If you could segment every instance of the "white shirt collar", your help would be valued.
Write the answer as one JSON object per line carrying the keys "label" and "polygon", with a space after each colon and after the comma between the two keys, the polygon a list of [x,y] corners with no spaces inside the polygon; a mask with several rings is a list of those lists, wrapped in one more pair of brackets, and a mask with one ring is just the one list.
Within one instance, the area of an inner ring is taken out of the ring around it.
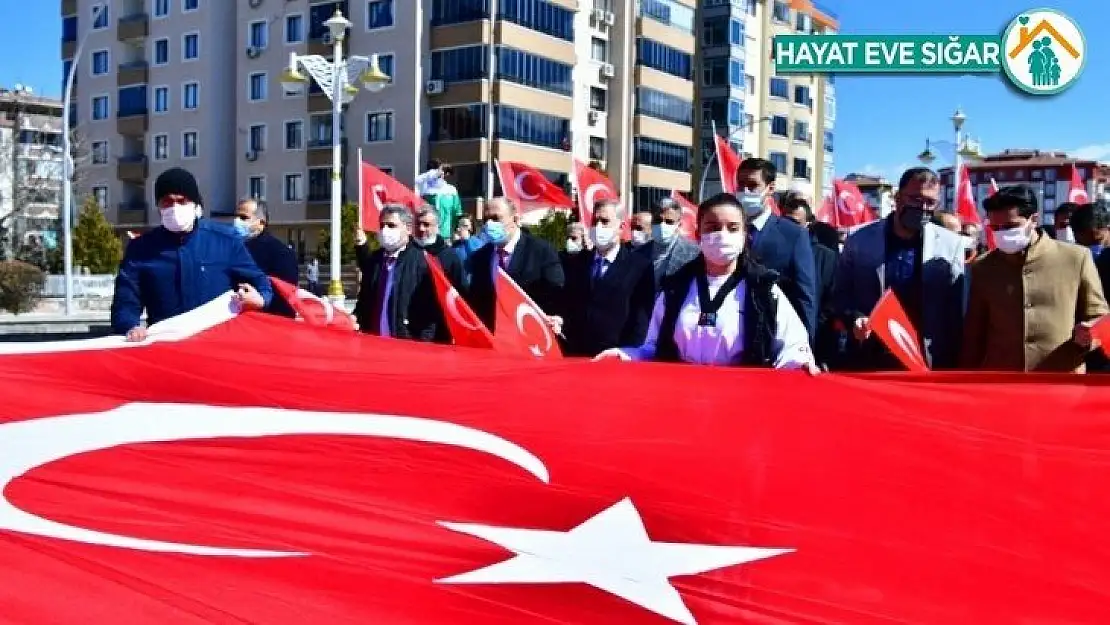
{"label": "white shirt collar", "polygon": [[509,238],[505,245],[502,248],[507,255],[512,255],[515,249],[516,244],[519,242],[521,235],[521,231],[518,229],[513,236]]}
{"label": "white shirt collar", "polygon": [[772,214],[770,210],[766,209],[756,217],[751,220],[751,225],[758,231],[762,231],[767,222]]}
{"label": "white shirt collar", "polygon": [[601,254],[595,250],[595,258],[602,258],[607,261],[611,264],[615,261],[620,251],[620,244],[615,244],[606,254]]}

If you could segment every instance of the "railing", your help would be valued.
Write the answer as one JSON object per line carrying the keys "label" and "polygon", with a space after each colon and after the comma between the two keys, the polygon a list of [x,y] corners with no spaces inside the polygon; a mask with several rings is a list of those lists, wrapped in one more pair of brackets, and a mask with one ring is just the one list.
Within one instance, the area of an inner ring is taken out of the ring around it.
{"label": "railing", "polygon": [[145,155],[141,154],[136,155],[129,155],[117,157],[120,164],[145,164],[149,158]]}
{"label": "railing", "polygon": [[121,25],[149,20],[149,14],[144,12],[137,13],[133,13],[119,18],[119,24]]}
{"label": "railing", "polygon": [[[108,274],[99,274],[97,275],[76,275],[72,277],[73,285],[73,295],[77,297],[96,297],[109,298],[113,297],[115,276]],[[65,275],[47,275],[42,290],[42,297],[63,297],[65,293]]]}
{"label": "railing", "polygon": [[315,149],[327,147],[328,148],[332,147],[332,140],[331,136],[326,138],[310,138],[307,142],[308,148]]}
{"label": "railing", "polygon": [[149,109],[145,106],[140,107],[131,107],[124,109],[120,109],[117,113],[117,118],[124,118],[142,116],[148,115]]}
{"label": "railing", "polygon": [[124,70],[139,69],[146,69],[148,66],[148,62],[144,60],[137,60],[119,64],[118,69],[122,71]]}

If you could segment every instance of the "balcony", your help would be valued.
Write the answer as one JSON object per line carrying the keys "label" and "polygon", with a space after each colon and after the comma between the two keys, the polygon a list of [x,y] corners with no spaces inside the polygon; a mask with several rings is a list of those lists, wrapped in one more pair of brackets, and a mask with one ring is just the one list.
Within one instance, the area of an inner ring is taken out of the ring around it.
{"label": "balcony", "polygon": [[144,108],[140,110],[134,110],[120,111],[117,120],[117,133],[124,136],[138,136],[145,135],[149,128],[149,118],[147,110]]}
{"label": "balcony", "polygon": [[124,86],[149,83],[149,67],[146,61],[140,60],[119,65],[117,75],[117,86]]}
{"label": "balcony", "polygon": [[122,181],[143,184],[148,177],[148,160],[146,156],[139,154],[140,155],[124,156],[119,158],[117,164],[117,178]]}
{"label": "balcony", "polygon": [[136,39],[143,39],[149,36],[149,29],[150,19],[148,14],[142,13],[128,15],[123,17],[118,20],[117,33],[117,41],[124,42]]}
{"label": "balcony", "polygon": [[77,41],[72,39],[72,41],[63,39],[61,46],[61,58],[66,60],[73,59],[76,53]]}
{"label": "balcony", "polygon": [[[326,40],[321,37],[314,37],[309,39],[308,44],[308,54],[322,56],[327,58],[331,58],[334,51],[334,44],[330,42],[330,38]],[[348,37],[344,42],[345,46],[349,46],[350,36],[354,29],[348,30]]]}
{"label": "balcony", "polygon": [[148,221],[148,203],[144,201],[132,201],[118,204],[118,223],[121,225],[145,225]]}
{"label": "balcony", "polygon": [[310,113],[315,113],[330,112],[332,109],[332,104],[330,99],[323,92],[314,92],[309,94],[307,101],[307,111]]}
{"label": "balcony", "polygon": [[78,0],[61,0],[61,10],[60,15],[67,16],[76,15],[78,12]]}

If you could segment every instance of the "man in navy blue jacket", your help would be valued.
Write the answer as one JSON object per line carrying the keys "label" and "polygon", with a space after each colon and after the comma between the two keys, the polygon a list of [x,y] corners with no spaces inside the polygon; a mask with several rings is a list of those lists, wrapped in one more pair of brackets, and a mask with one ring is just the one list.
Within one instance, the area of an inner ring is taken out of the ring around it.
{"label": "man in navy blue jacket", "polygon": [[[285,243],[270,233],[268,229],[269,217],[268,207],[264,201],[259,199],[244,199],[238,203],[233,227],[236,233],[243,239],[248,252],[260,270],[269,276],[279,279],[295,287],[299,285],[300,269],[295,252]],[[295,310],[281,297],[274,297],[264,310],[269,313],[290,318],[296,318]]]}
{"label": "man in navy blue jacket", "polygon": [[188,312],[234,289],[236,297],[245,309],[262,309],[273,298],[273,292],[268,277],[257,267],[240,238],[229,227],[199,219],[202,201],[195,178],[185,169],[172,168],[160,175],[155,183],[155,195],[163,225],[130,242],[117,274],[111,313],[112,326],[115,332],[126,335],[129,341],[143,341],[148,333],[140,322],[142,311],[146,309],[148,325]]}
{"label": "man in navy blue jacket", "polygon": [[741,163],[737,173],[737,196],[743,206],[749,224],[750,248],[761,265],[778,273],[780,278],[779,285],[806,326],[810,336],[814,335],[817,318],[816,284],[814,255],[807,230],[792,221],[773,214],[771,198],[775,190],[776,168],[770,161],[759,158],[747,158]]}

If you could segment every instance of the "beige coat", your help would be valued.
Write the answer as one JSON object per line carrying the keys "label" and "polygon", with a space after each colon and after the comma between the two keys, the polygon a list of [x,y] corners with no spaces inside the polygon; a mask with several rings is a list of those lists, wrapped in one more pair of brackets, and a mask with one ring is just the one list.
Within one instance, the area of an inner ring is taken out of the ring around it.
{"label": "beige coat", "polygon": [[960,363],[962,369],[996,371],[1022,371],[1083,372],[1086,351],[1071,340],[1074,327],[1079,322],[1094,320],[1109,312],[1091,252],[1087,248],[1060,242],[1038,233],[1025,254],[1008,255],[995,250],[971,265],[970,294],[965,323]]}

